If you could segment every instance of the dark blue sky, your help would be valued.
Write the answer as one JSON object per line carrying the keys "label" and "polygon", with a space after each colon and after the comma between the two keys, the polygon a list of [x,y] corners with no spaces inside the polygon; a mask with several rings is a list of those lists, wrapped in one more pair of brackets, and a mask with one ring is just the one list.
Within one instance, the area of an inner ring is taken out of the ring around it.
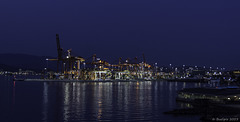
{"label": "dark blue sky", "polygon": [[232,68],[235,67],[240,68],[240,10],[240,1],[234,0],[206,0],[202,1],[186,0],[38,0],[1,0],[0,5],[0,34],[0,53],[23,53],[37,55],[57,56],[56,47],[55,34],[60,33],[61,46],[65,49],[72,48],[74,53],[84,57],[88,57],[95,53],[104,59],[113,60],[121,56],[125,58],[139,56],[144,52],[148,62],[157,62],[161,65],[166,65],[171,63],[175,65],[195,65]]}

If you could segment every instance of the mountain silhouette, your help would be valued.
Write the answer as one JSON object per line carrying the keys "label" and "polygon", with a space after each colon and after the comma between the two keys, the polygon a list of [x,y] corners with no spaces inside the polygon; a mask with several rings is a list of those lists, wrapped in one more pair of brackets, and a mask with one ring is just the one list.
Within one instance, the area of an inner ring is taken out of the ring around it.
{"label": "mountain silhouette", "polygon": [[39,56],[24,54],[0,54],[0,70],[5,71],[18,71],[19,69],[26,70],[32,70],[38,72],[42,71],[44,68],[48,67],[49,70],[56,70],[56,61],[47,61],[46,58],[54,58],[52,57],[43,56]]}

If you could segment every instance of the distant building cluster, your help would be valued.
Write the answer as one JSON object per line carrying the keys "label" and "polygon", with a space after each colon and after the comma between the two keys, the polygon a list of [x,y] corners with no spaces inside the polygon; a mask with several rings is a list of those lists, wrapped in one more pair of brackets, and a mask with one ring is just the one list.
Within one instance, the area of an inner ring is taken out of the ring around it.
{"label": "distant building cluster", "polygon": [[10,71],[6,71],[2,69],[0,69],[0,75],[43,75],[40,73],[38,73],[34,71],[30,70],[25,70],[19,69],[19,71],[14,72]]}
{"label": "distant building cluster", "polygon": [[16,72],[5,71],[1,69],[0,71],[0,75],[40,75],[46,79],[60,79],[65,80],[63,79],[78,80],[93,80],[97,81],[106,80],[174,80],[192,80],[207,81],[212,79],[226,81],[240,81],[240,70],[229,71],[224,68],[214,68],[210,67],[208,68],[204,67],[192,66],[186,66],[184,65],[180,67],[173,67],[170,63],[170,67],[158,67],[157,63],[151,65],[143,62],[139,63],[132,63],[129,61],[122,62],[116,65],[110,64],[98,58],[95,62],[89,63],[85,63],[77,69],[77,63],[73,64],[71,70],[68,68],[64,68],[62,73],[60,72],[50,71],[46,68],[40,73],[30,70],[24,70],[20,69]]}
{"label": "distant building cluster", "polygon": [[171,63],[169,67],[162,67],[158,69],[158,71],[160,79],[173,80],[195,80],[206,81],[214,79],[214,80],[229,81],[235,81],[239,80],[240,76],[240,71],[237,70],[229,71],[224,68],[214,68],[210,67],[208,68],[204,66],[203,67],[193,66],[186,66],[184,65],[180,67],[173,67],[172,68]]}

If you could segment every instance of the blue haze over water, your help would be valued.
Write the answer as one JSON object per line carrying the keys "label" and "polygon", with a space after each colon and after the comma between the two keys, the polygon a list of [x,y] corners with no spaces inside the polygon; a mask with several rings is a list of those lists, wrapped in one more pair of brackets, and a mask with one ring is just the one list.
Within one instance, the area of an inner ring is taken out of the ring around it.
{"label": "blue haze over water", "polygon": [[0,105],[1,105],[0,118],[0,122],[40,122],[44,121],[49,122],[66,122],[89,121],[142,121],[158,121],[171,122],[178,121],[182,122],[191,121],[199,121],[200,116],[176,116],[163,114],[163,112],[172,110],[177,108],[181,108],[188,105],[181,103],[176,103],[175,99],[176,97],[176,91],[181,90],[182,88],[203,86],[205,84],[195,83],[174,82],[158,81],[128,82],[33,82],[13,81],[11,76],[0,76],[0,98],[1,96]]}

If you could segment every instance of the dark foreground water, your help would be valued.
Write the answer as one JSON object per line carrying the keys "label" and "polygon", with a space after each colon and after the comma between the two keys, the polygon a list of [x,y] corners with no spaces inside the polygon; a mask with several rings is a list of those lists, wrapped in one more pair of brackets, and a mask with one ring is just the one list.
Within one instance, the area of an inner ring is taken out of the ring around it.
{"label": "dark foreground water", "polygon": [[33,82],[13,81],[11,76],[0,76],[0,122],[40,122],[44,121],[53,122],[67,122],[90,121],[154,121],[173,122],[200,121],[198,116],[176,116],[163,114],[163,112],[172,110],[176,108],[182,107],[186,104],[176,103],[175,99],[177,91],[187,87],[198,87],[204,85],[199,83],[170,82],[160,81],[127,82],[80,82]]}

